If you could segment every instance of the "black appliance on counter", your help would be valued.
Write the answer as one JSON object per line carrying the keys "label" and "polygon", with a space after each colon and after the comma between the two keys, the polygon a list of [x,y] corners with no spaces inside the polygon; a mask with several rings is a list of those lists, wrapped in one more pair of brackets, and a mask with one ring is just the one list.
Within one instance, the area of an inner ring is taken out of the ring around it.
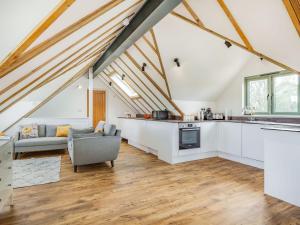
{"label": "black appliance on counter", "polygon": [[213,120],[213,114],[211,108],[207,108],[204,112],[204,119],[207,120]]}
{"label": "black appliance on counter", "polygon": [[200,148],[200,129],[199,124],[195,123],[179,123],[179,150],[184,150],[196,148]]}
{"label": "black appliance on counter", "polygon": [[169,111],[165,110],[160,111],[160,110],[156,111],[152,111],[152,118],[158,120],[167,120],[169,117]]}

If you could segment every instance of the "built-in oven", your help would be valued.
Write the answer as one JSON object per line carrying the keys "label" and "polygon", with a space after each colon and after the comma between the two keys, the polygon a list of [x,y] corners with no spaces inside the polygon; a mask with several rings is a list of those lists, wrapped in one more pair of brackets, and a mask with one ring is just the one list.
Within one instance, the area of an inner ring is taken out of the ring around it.
{"label": "built-in oven", "polygon": [[179,123],[179,150],[184,150],[196,148],[200,148],[200,125],[196,123]]}

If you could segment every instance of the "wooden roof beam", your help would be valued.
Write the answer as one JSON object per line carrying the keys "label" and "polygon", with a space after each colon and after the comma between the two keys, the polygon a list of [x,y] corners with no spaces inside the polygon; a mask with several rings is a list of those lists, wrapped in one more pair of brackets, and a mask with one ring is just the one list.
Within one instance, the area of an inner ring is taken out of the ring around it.
{"label": "wooden roof beam", "polygon": [[155,34],[154,30],[153,29],[152,27],[150,30],[150,34],[151,33],[154,43],[155,47],[157,50],[157,54],[161,68],[163,75],[164,73],[164,78],[166,85],[169,97],[172,98],[171,95],[170,89],[169,86],[167,77],[163,63],[159,48]]}
{"label": "wooden roof beam", "polygon": [[219,4],[228,18],[238,34],[244,43],[247,48],[251,51],[253,51],[253,48],[248,39],[240,27],[230,11],[227,6],[223,0],[217,0]]}
{"label": "wooden roof beam", "polygon": [[123,72],[126,76],[127,77],[138,87],[145,96],[147,96],[147,98],[151,100],[151,101],[158,109],[162,110],[162,109],[143,89],[129,74],[130,73],[127,73],[116,61],[112,62],[122,71],[122,74]]}
{"label": "wooden roof beam", "polygon": [[[125,0],[111,0],[94,11],[86,16],[82,18],[77,21],[51,37],[29,50],[23,53],[18,59],[14,61],[14,63],[7,66],[3,66],[0,70],[0,78],[6,75],[17,68],[41,53],[55,44],[73,33],[79,29],[112,9],[124,1]],[[141,0],[137,1],[141,3]]]}
{"label": "wooden roof beam", "polygon": [[132,104],[117,91],[112,87],[114,86],[110,86],[106,80],[100,75],[97,76],[97,77],[102,80],[105,85],[109,88],[118,96],[120,100],[124,102],[125,104],[129,106],[129,108],[133,109],[134,111],[139,112],[139,110],[138,110],[133,106],[135,105],[130,105]]}
{"label": "wooden roof beam", "polygon": [[[118,57],[118,58],[122,63],[134,76],[135,77],[141,82],[144,86],[157,100],[164,108],[164,109],[167,108],[166,106],[161,100],[149,87],[133,70],[121,57]],[[160,109],[162,108],[160,107],[159,107]]]}
{"label": "wooden roof beam", "polygon": [[6,131],[15,125],[24,118],[28,117],[29,116],[40,108],[56,96],[60,93],[77,80],[85,74],[89,68],[94,62],[91,62],[83,68],[71,78],[63,84],[57,89],[49,96],[35,107],[30,111],[20,118],[15,122],[4,130],[4,132]]}
{"label": "wooden roof beam", "polygon": [[197,23],[202,26],[204,26],[204,24],[203,23],[193,9],[187,1],[188,0],[183,0],[182,3],[183,5],[186,9],[191,15],[196,22]]}
{"label": "wooden roof beam", "polygon": [[18,45],[16,49],[15,49],[1,62],[0,66],[0,70],[4,67],[8,66],[12,63],[41,35],[52,24],[76,1],[74,0],[61,0],[61,1],[55,8],[33,31]]}
{"label": "wooden roof beam", "polygon": [[300,38],[300,1],[298,0],[283,0],[283,2],[293,23],[296,30]]}
{"label": "wooden roof beam", "polygon": [[139,69],[140,71],[152,84],[160,93],[174,108],[183,118],[184,114],[181,110],[172,100],[159,86],[151,77],[147,72],[143,71],[142,70],[134,58],[126,51],[125,54],[130,61],[135,65],[135,67]]}

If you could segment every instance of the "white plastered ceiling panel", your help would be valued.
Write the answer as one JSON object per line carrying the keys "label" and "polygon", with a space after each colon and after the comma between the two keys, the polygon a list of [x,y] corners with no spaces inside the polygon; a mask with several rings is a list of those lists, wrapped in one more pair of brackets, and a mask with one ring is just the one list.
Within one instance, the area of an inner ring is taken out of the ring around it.
{"label": "white plastered ceiling panel", "polygon": [[54,0],[50,1],[46,0],[0,0],[0,28],[1,32],[0,53],[0,61],[2,61],[11,51],[15,49],[18,44],[34,29],[56,6],[61,0]]}

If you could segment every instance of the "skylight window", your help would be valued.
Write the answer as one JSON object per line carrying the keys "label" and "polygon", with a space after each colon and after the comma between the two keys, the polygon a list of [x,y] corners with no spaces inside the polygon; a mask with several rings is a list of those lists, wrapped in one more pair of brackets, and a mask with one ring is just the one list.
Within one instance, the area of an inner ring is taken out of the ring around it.
{"label": "skylight window", "polygon": [[111,75],[111,79],[127,94],[130,98],[134,98],[138,97],[138,95],[130,86],[125,80],[122,80],[122,79],[119,75],[115,73],[116,74]]}

